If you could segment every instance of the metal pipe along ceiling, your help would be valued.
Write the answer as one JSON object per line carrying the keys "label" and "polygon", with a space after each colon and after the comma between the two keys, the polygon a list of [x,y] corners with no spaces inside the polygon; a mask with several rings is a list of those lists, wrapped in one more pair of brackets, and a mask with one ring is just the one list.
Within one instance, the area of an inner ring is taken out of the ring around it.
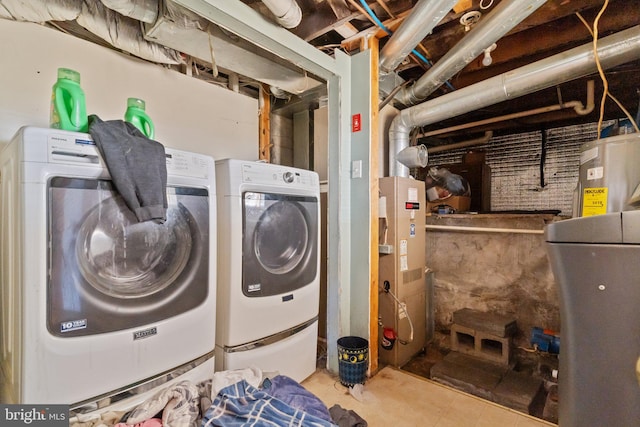
{"label": "metal pipe along ceiling", "polygon": [[[593,80],[587,81],[587,88],[586,105],[580,101],[576,100],[533,109],[485,119],[477,121],[435,130],[419,134],[418,138],[440,135],[476,127],[529,116],[557,111],[564,109],[573,108],[577,115],[586,115],[592,112],[595,107],[594,99],[595,97],[595,84]],[[432,149],[429,149],[429,153],[436,152]]]}
{"label": "metal pipe along ceiling", "polygon": [[450,50],[431,68],[418,80],[412,85],[402,90],[396,98],[401,103],[408,106],[422,101],[444,83],[480,55],[489,47],[526,18],[546,2],[546,0],[513,0],[500,2],[492,12],[482,19],[471,29],[467,35]]}
{"label": "metal pipe along ceiling", "polygon": [[[397,153],[409,146],[410,133],[415,127],[427,125],[504,101],[528,94],[568,81],[584,76],[597,71],[592,42],[502,74],[444,95],[432,100],[401,111],[392,122],[389,132],[390,162],[389,168],[391,176],[408,176],[410,171],[396,160]],[[621,64],[640,59],[640,24],[597,41],[599,62],[604,70]]]}
{"label": "metal pipe along ceiling", "polygon": [[433,29],[453,7],[459,0],[420,0],[413,8],[411,13],[394,33],[380,52],[380,59],[379,63],[380,71],[386,73],[393,71],[409,54]]}

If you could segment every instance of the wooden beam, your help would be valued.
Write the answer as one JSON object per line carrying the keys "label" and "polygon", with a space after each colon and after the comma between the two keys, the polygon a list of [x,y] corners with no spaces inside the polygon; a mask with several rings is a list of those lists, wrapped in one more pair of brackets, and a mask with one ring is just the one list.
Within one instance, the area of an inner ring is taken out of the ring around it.
{"label": "wooden beam", "polygon": [[[350,2],[352,12],[347,16],[342,15],[345,12],[343,8],[336,8],[337,5],[334,0],[331,4],[325,1],[320,2],[316,2],[314,8],[304,8],[303,14],[303,21],[299,26],[291,31],[306,41],[311,41],[335,29],[352,20],[361,20],[365,19],[366,13],[361,7],[358,2]],[[395,0],[389,5],[390,11],[396,15],[409,11],[413,6],[416,0]],[[380,5],[375,3],[370,5],[373,11],[379,16],[385,12]],[[339,17],[336,13],[336,11],[341,14]]]}
{"label": "wooden beam", "polygon": [[[539,31],[535,27],[566,17],[573,16],[577,12],[582,12],[594,8],[599,9],[602,5],[602,0],[579,0],[561,1],[557,0],[547,2],[508,33],[505,38],[520,32],[530,30],[535,32]],[[447,23],[439,25],[434,29],[433,34],[424,39],[423,44],[432,55],[435,61],[447,53],[449,49],[465,36],[464,27],[456,20],[452,20]],[[636,0],[611,0],[605,16],[616,9],[637,16],[637,12],[640,2]],[[526,51],[534,46],[522,45],[519,49]],[[488,12],[489,13],[496,7],[496,3]]]}
{"label": "wooden beam", "polygon": [[[362,39],[369,37],[372,35],[377,38],[380,39],[387,37],[387,33],[376,25],[373,26],[361,31],[351,37],[347,38],[341,43],[341,47],[347,51],[352,51],[359,47]],[[382,22],[387,28],[393,32],[397,29],[408,15],[409,15],[410,11],[405,11],[397,16],[396,18],[384,21]]]}
{"label": "wooden beam", "polygon": [[378,110],[379,112],[379,74],[378,70],[379,54],[379,40],[372,36],[368,41],[368,47],[371,51],[370,78],[371,89],[370,112],[370,144],[369,175],[369,185],[371,194],[370,217],[370,266],[370,317],[369,321],[370,329],[370,374],[376,373],[378,369],[378,352],[379,328],[378,324],[379,308],[378,296],[379,266],[379,248],[378,208],[379,180],[378,174],[379,166],[379,159],[378,155],[380,143]]}
{"label": "wooden beam", "polygon": [[[481,57],[468,64],[458,75],[454,84],[460,88],[476,82],[544,58],[580,45],[590,43],[592,39],[588,30],[575,14],[526,31],[523,31],[504,38],[497,42],[497,49],[491,53],[493,60],[492,66],[484,67],[481,63]],[[638,22],[638,15],[630,13],[622,8],[612,8],[603,15],[599,24],[599,32],[601,37],[629,28]],[[582,13],[587,22],[592,23],[597,11],[593,10]],[[640,8],[640,0],[632,0],[637,3]]]}
{"label": "wooden beam", "polygon": [[271,102],[269,85],[263,84],[259,93],[259,159],[264,160],[269,163],[271,162],[271,143],[270,124]]}

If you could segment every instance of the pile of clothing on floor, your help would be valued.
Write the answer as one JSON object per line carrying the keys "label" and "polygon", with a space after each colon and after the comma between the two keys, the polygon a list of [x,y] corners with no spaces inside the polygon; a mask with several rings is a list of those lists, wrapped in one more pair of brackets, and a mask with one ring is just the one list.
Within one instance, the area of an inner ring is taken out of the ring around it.
{"label": "pile of clothing on floor", "polygon": [[367,427],[367,422],[354,412],[335,405],[328,409],[322,401],[293,379],[276,373],[267,374],[256,368],[216,372],[211,380],[195,385],[188,381],[182,381],[162,389],[151,398],[127,412],[108,411],[97,415],[86,414],[76,416],[70,420],[70,427],[211,427],[222,426],[237,427],[249,425],[257,427],[289,426],[312,427]]}

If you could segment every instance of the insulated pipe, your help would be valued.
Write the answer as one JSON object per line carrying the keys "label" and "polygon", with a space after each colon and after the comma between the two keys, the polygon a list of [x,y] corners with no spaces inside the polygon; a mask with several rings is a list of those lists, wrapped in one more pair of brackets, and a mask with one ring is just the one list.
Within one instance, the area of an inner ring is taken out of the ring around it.
{"label": "insulated pipe", "polygon": [[[491,105],[541,90],[597,71],[592,42],[575,48],[466,87],[444,95],[432,100],[401,111],[394,119],[389,130],[390,163],[389,168],[391,176],[409,176],[409,169],[396,161],[396,154],[409,145],[411,130],[418,126],[423,126],[453,117]],[[599,62],[604,70],[621,64],[640,59],[640,24],[604,38],[598,41],[598,52]]]}
{"label": "insulated pipe", "polygon": [[121,14],[122,15],[147,23],[155,23],[158,16],[158,0],[143,0],[139,1],[121,0],[101,0],[104,6]]}
{"label": "insulated pipe", "polygon": [[425,230],[450,231],[475,232],[499,233],[503,233],[530,234],[544,234],[544,229],[523,229],[501,228],[478,227],[458,226],[434,225],[429,224],[425,226]]}
{"label": "insulated pipe", "polygon": [[380,53],[379,67],[381,72],[386,73],[392,72],[409,54],[435,27],[459,0],[420,0],[413,8],[411,14],[406,18],[384,46]]}
{"label": "insulated pipe", "polygon": [[290,29],[296,27],[300,24],[302,17],[302,12],[299,5],[297,4],[296,0],[262,0],[263,4],[270,10],[275,17],[277,21],[282,27]]}
{"label": "insulated pipe", "polygon": [[[579,101],[570,101],[563,103],[514,113],[486,119],[440,129],[423,133],[417,136],[420,138],[445,134],[457,131],[519,118],[556,111],[564,109],[573,108],[577,115],[586,115],[592,112],[595,107],[594,98],[594,87],[595,85],[593,80],[587,81],[587,96],[586,105]],[[433,153],[433,148],[428,151]]]}
{"label": "insulated pipe", "polygon": [[413,85],[402,90],[396,99],[406,106],[413,105],[424,100],[440,86],[480,55],[488,48],[546,2],[546,0],[513,0],[500,2],[491,13],[482,19],[450,50],[419,79]]}

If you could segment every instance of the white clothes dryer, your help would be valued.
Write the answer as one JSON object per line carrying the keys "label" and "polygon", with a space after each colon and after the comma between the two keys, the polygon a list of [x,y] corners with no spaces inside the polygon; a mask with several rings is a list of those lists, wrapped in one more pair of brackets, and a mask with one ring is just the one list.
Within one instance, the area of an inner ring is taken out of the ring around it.
{"label": "white clothes dryer", "polygon": [[197,382],[212,377],[214,367],[216,276],[216,225],[215,164],[211,157],[166,148],[168,210],[167,221],[161,224],[150,221],[139,223],[114,188],[108,172],[90,135],[51,129],[24,127],[0,154],[1,185],[0,232],[2,237],[0,264],[2,403],[68,404],[73,408],[91,405],[93,401],[123,399],[182,374]]}
{"label": "white clothes dryer", "polygon": [[219,236],[218,245],[218,295],[216,345],[216,370],[244,368],[253,365],[265,371],[275,371],[301,381],[315,371],[318,329],[320,228],[319,179],[315,172],[277,165],[255,162],[226,159],[216,162]]}

